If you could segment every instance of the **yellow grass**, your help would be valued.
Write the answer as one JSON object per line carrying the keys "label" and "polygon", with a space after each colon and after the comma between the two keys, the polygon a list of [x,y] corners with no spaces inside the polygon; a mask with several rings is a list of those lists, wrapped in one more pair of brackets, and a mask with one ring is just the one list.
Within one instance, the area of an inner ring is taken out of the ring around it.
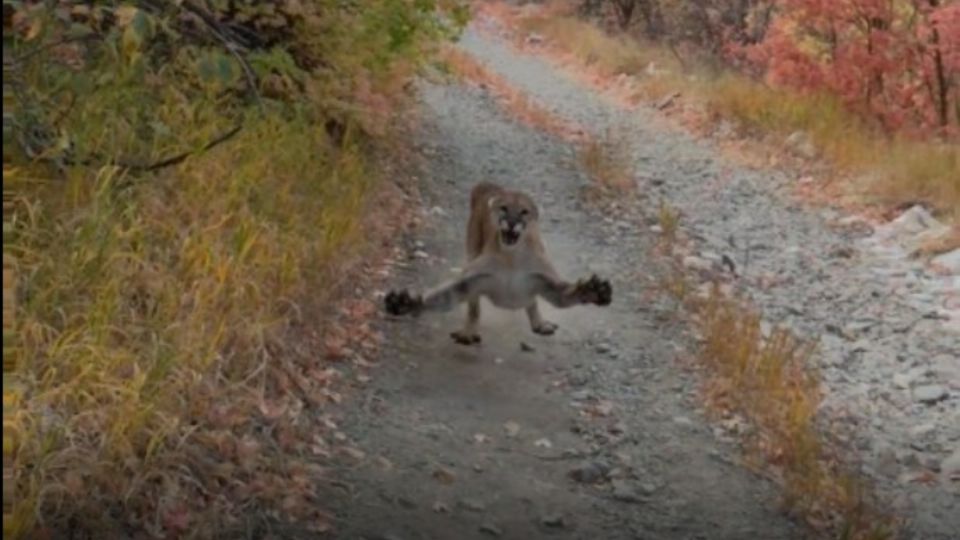
{"label": "yellow grass", "polygon": [[815,421],[821,398],[819,377],[814,365],[815,344],[798,338],[785,328],[774,326],[765,334],[759,315],[743,303],[723,296],[715,289],[708,300],[698,307],[696,321],[703,337],[701,360],[711,373],[706,389],[708,403],[720,414],[740,414],[757,429],[749,442],[751,448],[772,466],[772,470],[784,487],[787,507],[819,530],[828,530],[841,538],[865,540],[893,538],[893,520],[879,513],[867,497],[868,492],[857,478],[845,471],[821,440]]}
{"label": "yellow grass", "polygon": [[[19,216],[14,242],[3,245],[32,271],[16,328],[28,392],[19,424],[25,435],[17,452],[18,462],[34,464],[16,471],[20,492],[14,509],[14,530],[22,532],[34,527],[40,508],[44,520],[56,520],[59,510],[82,518],[81,528],[92,530],[110,526],[109,512],[120,512],[129,520],[141,510],[112,506],[122,501],[158,500],[161,508],[174,508],[189,497],[168,500],[170,486],[199,483],[216,492],[219,474],[202,464],[212,458],[238,486],[254,479],[253,469],[241,469],[245,459],[272,484],[287,476],[287,465],[264,451],[244,459],[218,444],[247,438],[263,398],[270,395],[270,375],[277,367],[269,351],[278,345],[294,305],[305,309],[324,297],[337,260],[358,244],[360,210],[374,178],[351,143],[337,149],[309,120],[254,117],[236,139],[175,169],[121,188],[127,179],[115,169],[104,168],[93,178],[79,169],[36,193]],[[229,509],[219,503],[191,510],[197,535],[217,524]],[[234,429],[214,428],[212,416],[224,407],[234,416]],[[220,432],[221,443],[214,444],[192,434]]]}
{"label": "yellow grass", "polygon": [[960,145],[953,143],[923,142],[882,137],[839,103],[838,99],[824,95],[803,95],[790,91],[773,89],[737,75],[726,74],[698,85],[699,96],[715,111],[724,116],[734,118],[746,126],[762,133],[778,133],[784,135],[797,130],[807,131],[822,154],[841,167],[864,173],[872,177],[870,190],[876,201],[892,204],[917,201],[927,202],[948,219],[960,220]]}
{"label": "yellow grass", "polygon": [[528,32],[536,32],[552,42],[563,43],[564,48],[583,64],[594,68],[604,75],[613,76],[621,74],[631,74],[641,72],[651,61],[659,60],[662,51],[638,48],[631,39],[621,36],[611,36],[594,26],[570,17],[543,15],[532,15],[519,20],[521,28]]}
{"label": "yellow grass", "polygon": [[582,166],[589,176],[601,186],[621,192],[630,189],[633,185],[631,160],[628,151],[627,140],[624,135],[613,130],[609,130],[598,138],[591,138],[580,145],[577,155]]}

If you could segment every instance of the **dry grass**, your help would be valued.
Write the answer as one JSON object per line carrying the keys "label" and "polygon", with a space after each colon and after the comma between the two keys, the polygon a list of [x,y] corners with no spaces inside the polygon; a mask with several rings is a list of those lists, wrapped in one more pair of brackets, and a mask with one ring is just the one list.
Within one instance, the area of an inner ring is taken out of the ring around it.
{"label": "dry grass", "polygon": [[581,165],[590,177],[601,186],[619,192],[629,191],[634,185],[632,173],[633,169],[626,136],[619,131],[610,129],[599,138],[591,138],[580,145],[577,154],[578,159]]}
{"label": "dry grass", "polygon": [[785,490],[787,507],[800,515],[815,528],[845,539],[872,540],[893,538],[894,522],[871,506],[862,483],[847,472],[822,441],[815,421],[821,398],[819,377],[814,365],[815,344],[798,338],[785,328],[774,326],[765,332],[759,315],[741,302],[722,296],[715,288],[710,298],[698,307],[696,320],[703,338],[701,361],[709,368],[711,376],[706,387],[707,399],[715,412],[723,416],[742,415],[755,429],[749,445],[768,463]]}
{"label": "dry grass", "polygon": [[[254,118],[233,142],[167,173],[120,188],[126,180],[116,169],[104,168],[94,177],[73,169],[66,180],[34,191],[17,218],[13,242],[3,244],[31,273],[22,291],[16,329],[20,356],[29,360],[22,375],[28,391],[17,426],[25,435],[16,460],[34,465],[15,471],[19,491],[12,524],[13,533],[31,530],[38,522],[57,523],[61,516],[73,516],[81,530],[110,531],[119,522],[172,531],[186,526],[194,536],[210,537],[214,527],[237,526],[243,508],[251,504],[319,529],[330,526],[311,486],[323,473],[302,457],[324,432],[299,419],[299,408],[328,402],[322,366],[290,366],[281,359],[288,322],[323,298],[335,278],[336,263],[359,245],[361,209],[375,179],[352,143],[338,149],[308,119]],[[279,440],[266,448],[258,429],[270,428]],[[209,502],[197,508],[197,497]]]}
{"label": "dry grass", "polygon": [[737,75],[727,74],[699,84],[699,94],[712,110],[725,117],[737,119],[741,124],[762,134],[776,133],[784,136],[799,129],[808,133],[823,156],[842,168],[867,174],[871,178],[869,192],[877,202],[893,205],[922,200],[938,210],[941,215],[952,220],[960,219],[960,148],[956,143],[921,142],[903,139],[889,139],[878,134],[831,96],[821,95],[803,95],[784,90],[773,89]]}
{"label": "dry grass", "polygon": [[960,249],[960,223],[957,223],[944,232],[922,239],[919,244],[911,255],[920,258],[927,258],[936,256],[956,249]]}
{"label": "dry grass", "polygon": [[[720,71],[714,66],[687,60],[682,64],[673,52],[658,45],[607,34],[590,23],[574,18],[560,8],[518,12],[503,8],[486,11],[525,33],[537,33],[545,37],[547,49],[573,60],[575,68],[590,74],[591,82],[607,87],[613,86],[619,73],[634,76],[634,97],[654,101],[673,93],[682,92],[685,100],[705,105],[714,118],[730,118],[758,134],[782,137],[799,130],[807,131],[821,153],[842,170],[863,176],[864,186],[852,182],[847,188],[851,193],[872,203],[892,205],[924,200],[949,220],[960,220],[960,144],[891,139],[879,134],[831,97],[773,89],[738,74]],[[653,62],[660,72],[650,76],[646,68]]]}
{"label": "dry grass", "polygon": [[661,241],[668,249],[668,253],[672,252],[672,246],[676,243],[680,220],[680,214],[679,210],[675,209],[662,199],[658,207],[657,219],[660,229]]}
{"label": "dry grass", "polygon": [[632,40],[626,37],[610,36],[600,29],[571,17],[553,14],[533,14],[518,20],[519,27],[526,32],[539,34],[551,42],[562,43],[567,52],[585,66],[595,69],[601,75],[612,77],[622,74],[635,74],[641,72],[650,62],[659,60],[662,52],[657,50],[638,48]]}
{"label": "dry grass", "polygon": [[[357,11],[319,7],[258,5],[243,22],[256,29],[280,15],[296,22],[271,32],[270,50],[244,50],[242,66],[202,28],[183,33],[174,23],[183,17],[137,10],[128,5],[84,18],[99,31],[100,14],[110,19],[111,31],[72,49],[71,58],[60,58],[61,36],[74,36],[80,23],[59,17],[72,2],[5,11],[5,45],[11,45],[17,92],[5,92],[4,202],[4,266],[11,254],[18,266],[16,295],[9,295],[6,276],[4,324],[8,325],[7,299],[17,298],[14,342],[22,391],[18,415],[4,423],[23,435],[12,449],[5,436],[5,466],[11,453],[18,464],[4,491],[16,486],[16,502],[5,509],[4,530],[13,537],[243,538],[277,524],[318,533],[333,526],[321,493],[331,456],[349,450],[325,408],[341,400],[337,362],[363,362],[375,355],[380,336],[368,324],[378,310],[363,288],[379,269],[358,268],[360,250],[382,248],[386,236],[405,226],[407,197],[391,205],[381,195],[396,186],[377,180],[400,160],[380,148],[401,139],[392,131],[402,119],[405,83],[454,29],[439,23],[431,5],[370,4]],[[27,141],[62,166],[54,167],[7,142]],[[210,151],[199,150],[235,124],[243,128]],[[24,32],[41,34],[16,38],[9,25],[31,20]],[[110,163],[143,164],[130,174]],[[12,355],[5,331],[5,368]],[[8,212],[8,194],[16,196],[15,212]],[[54,144],[33,133],[55,133]]]}

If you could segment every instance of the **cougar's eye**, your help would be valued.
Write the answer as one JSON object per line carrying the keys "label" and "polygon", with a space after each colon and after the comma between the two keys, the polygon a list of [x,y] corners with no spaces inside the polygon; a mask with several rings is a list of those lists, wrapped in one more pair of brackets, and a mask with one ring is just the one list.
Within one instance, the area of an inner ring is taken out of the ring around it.
{"label": "cougar's eye", "polygon": [[522,217],[523,216],[527,216],[529,212],[528,211],[527,209],[522,209],[520,213]]}
{"label": "cougar's eye", "polygon": [[500,211],[502,214],[506,214],[508,211],[508,209],[505,205],[500,207]]}

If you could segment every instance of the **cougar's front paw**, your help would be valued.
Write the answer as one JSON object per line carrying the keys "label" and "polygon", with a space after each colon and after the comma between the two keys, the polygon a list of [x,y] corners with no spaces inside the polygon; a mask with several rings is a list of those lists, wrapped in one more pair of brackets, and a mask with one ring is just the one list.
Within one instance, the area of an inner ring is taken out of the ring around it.
{"label": "cougar's front paw", "polygon": [[450,334],[451,338],[457,343],[463,345],[476,345],[481,343],[481,336],[476,333],[463,330],[457,330]]}
{"label": "cougar's front paw", "polygon": [[585,303],[591,303],[601,306],[605,306],[610,304],[612,300],[612,287],[608,280],[599,279],[595,274],[586,280],[582,280],[578,283],[577,288],[578,293]]}
{"label": "cougar's front paw", "polygon": [[392,315],[399,316],[418,312],[422,304],[422,300],[419,295],[413,296],[405,289],[400,291],[390,291],[386,296],[384,301],[386,312]]}
{"label": "cougar's front paw", "polygon": [[554,334],[558,328],[557,324],[547,321],[542,321],[532,327],[532,330],[535,334],[547,336]]}

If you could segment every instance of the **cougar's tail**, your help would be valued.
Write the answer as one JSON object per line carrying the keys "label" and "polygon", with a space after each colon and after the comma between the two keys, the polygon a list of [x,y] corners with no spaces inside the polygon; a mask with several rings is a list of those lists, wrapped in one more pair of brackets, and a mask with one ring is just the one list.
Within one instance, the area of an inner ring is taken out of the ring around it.
{"label": "cougar's tail", "polygon": [[483,181],[476,184],[471,190],[470,203],[471,209],[476,208],[477,204],[486,199],[490,194],[503,189],[498,185],[488,181]]}

